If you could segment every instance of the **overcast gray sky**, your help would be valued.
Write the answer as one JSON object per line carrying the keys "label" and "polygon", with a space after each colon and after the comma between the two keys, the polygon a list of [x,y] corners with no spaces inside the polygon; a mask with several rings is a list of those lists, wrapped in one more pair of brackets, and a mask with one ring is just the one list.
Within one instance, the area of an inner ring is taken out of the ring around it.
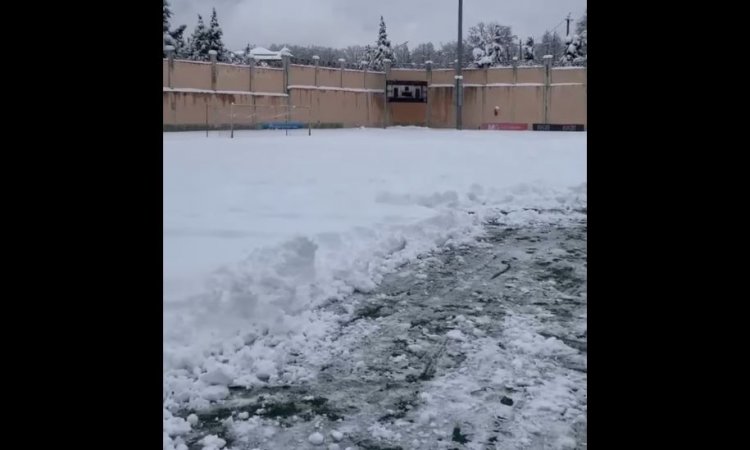
{"label": "overcast gray sky", "polygon": [[[174,14],[171,25],[187,24],[186,37],[191,34],[197,22],[197,14],[201,14],[208,26],[212,7],[216,7],[219,21],[224,33],[224,44],[231,49],[242,49],[247,43],[265,46],[275,43],[330,46],[339,48],[353,45],[373,44],[377,38],[380,15],[385,17],[389,38],[394,45],[408,41],[410,49],[422,42],[440,43],[455,40],[457,36],[457,0],[169,0]],[[539,40],[545,30],[558,26],[557,31],[564,36],[566,23],[560,24],[570,12],[574,21],[571,26],[583,15],[586,8],[586,0],[464,0],[464,37],[469,27],[481,21],[495,21],[512,28],[513,33],[524,38],[530,35]]]}

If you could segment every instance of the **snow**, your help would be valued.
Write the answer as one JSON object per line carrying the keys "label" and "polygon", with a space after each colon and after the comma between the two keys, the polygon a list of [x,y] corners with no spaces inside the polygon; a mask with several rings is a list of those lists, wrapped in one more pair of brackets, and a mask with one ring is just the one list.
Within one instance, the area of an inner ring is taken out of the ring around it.
{"label": "snow", "polygon": [[173,88],[163,87],[163,92],[171,92],[194,93],[222,94],[233,95],[242,95],[265,96],[272,96],[287,97],[289,94],[282,93],[247,91],[239,91],[217,90],[211,90],[192,88]]}
{"label": "snow", "polygon": [[258,46],[251,49],[249,54],[252,56],[265,55],[273,55],[277,54],[277,52],[271,51],[263,47]]}
{"label": "snow", "polygon": [[369,93],[384,94],[384,89],[375,89],[353,88],[349,88],[333,87],[325,86],[303,85],[291,85],[287,87],[290,89],[319,90],[334,91],[357,92]]}
{"label": "snow", "polygon": [[208,435],[199,442],[203,445],[202,450],[218,450],[222,448],[226,445],[226,440],[222,439],[215,435]]}
{"label": "snow", "polygon": [[377,440],[386,441],[397,440],[401,438],[400,433],[396,432],[385,426],[379,423],[377,423],[370,426],[368,430],[373,438]]}
{"label": "snow", "polygon": [[339,431],[335,430],[330,433],[333,440],[337,442],[341,441],[343,438],[343,433]]}
{"label": "snow", "polygon": [[308,438],[308,440],[311,444],[316,445],[322,445],[325,440],[324,435],[318,432],[313,432]]}
{"label": "snow", "polygon": [[[236,133],[234,140],[220,134],[207,138],[203,132],[164,133],[163,138],[163,296],[164,448],[177,448],[198,418],[181,419],[174,414],[186,408],[198,412],[230,396],[228,387],[302,383],[315,377],[322,345],[334,348],[346,345],[328,335],[340,319],[336,313],[319,307],[328,300],[342,301],[344,311],[352,311],[346,301],[354,291],[371,292],[385,276],[423,253],[451,243],[472,242],[482,231],[484,217],[500,208],[516,212],[507,217],[520,223],[540,216],[523,208],[570,208],[586,195],[586,133],[530,133],[439,130],[410,127],[385,129],[314,130],[312,135],[253,130]],[[507,346],[518,354],[552,358],[573,358],[569,348],[555,338],[543,338],[533,332],[536,325],[508,316]],[[448,334],[450,345],[477,348],[487,377],[500,376],[491,365],[503,356],[489,354],[498,344],[473,332],[475,325],[464,319]],[[550,375],[536,390],[527,410],[545,417],[562,405],[573,404],[565,379]],[[478,403],[470,394],[473,374],[467,373],[434,380],[430,393],[438,409],[467,399],[467,407]],[[399,440],[399,427],[373,423],[368,433],[377,440]],[[245,415],[231,425],[238,434],[258,432],[260,425]],[[204,449],[220,449],[226,443],[215,435],[203,439]],[[551,397],[553,408],[541,401]],[[318,431],[307,437],[318,441]],[[527,369],[545,371],[544,365]],[[514,377],[526,376],[520,368]]]}
{"label": "snow", "polygon": [[[472,83],[462,85],[466,88],[497,87],[542,87],[546,85],[542,83],[497,83],[479,84]],[[550,86],[584,86],[586,83],[565,82],[567,83],[550,83]],[[454,87],[454,85],[450,84],[432,84],[427,87],[431,88],[435,88]]]}
{"label": "snow", "polygon": [[217,364],[216,366],[201,377],[201,380],[208,384],[217,385],[221,385],[226,386],[230,384],[234,378],[233,371],[233,367],[221,364]]}
{"label": "snow", "polygon": [[457,328],[446,333],[446,336],[451,339],[462,341],[466,340],[466,338],[463,333],[459,330]]}
{"label": "snow", "polygon": [[[213,63],[205,61],[189,60],[185,59],[181,59],[177,61],[175,61],[179,63],[194,64],[198,64],[209,65],[213,64]],[[167,61],[167,59],[163,59],[166,61]]]}
{"label": "snow", "polygon": [[202,398],[209,401],[214,401],[223,399],[229,396],[229,389],[225,386],[208,386],[203,389],[202,394]]}
{"label": "snow", "polygon": [[165,409],[163,412],[163,428],[164,432],[171,436],[179,436],[184,435],[190,432],[191,428],[191,423],[179,417],[175,417],[171,412]]}

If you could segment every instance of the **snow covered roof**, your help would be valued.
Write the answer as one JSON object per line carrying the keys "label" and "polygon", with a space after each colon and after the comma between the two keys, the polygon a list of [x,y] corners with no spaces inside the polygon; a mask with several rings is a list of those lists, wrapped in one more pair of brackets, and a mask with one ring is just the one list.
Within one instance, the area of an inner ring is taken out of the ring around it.
{"label": "snow covered roof", "polygon": [[249,55],[256,60],[281,60],[283,55],[292,56],[291,51],[285,46],[280,52],[272,51],[262,47],[256,47],[251,49]]}

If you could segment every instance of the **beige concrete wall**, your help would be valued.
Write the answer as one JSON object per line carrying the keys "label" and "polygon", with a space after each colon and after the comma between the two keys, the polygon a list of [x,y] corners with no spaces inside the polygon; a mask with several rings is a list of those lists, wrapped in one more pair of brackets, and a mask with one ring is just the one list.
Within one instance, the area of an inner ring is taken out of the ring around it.
{"label": "beige concrete wall", "polygon": [[169,75],[168,73],[169,69],[168,62],[165,58],[165,60],[163,60],[163,86],[168,86],[169,84]]}
{"label": "beige concrete wall", "polygon": [[367,89],[374,89],[385,90],[385,72],[370,72],[368,71],[366,75],[367,81]]}
{"label": "beige concrete wall", "polygon": [[483,94],[484,88],[472,87],[464,87],[464,106],[462,112],[462,121],[464,129],[470,129],[479,128],[481,123],[482,115]]}
{"label": "beige concrete wall", "polygon": [[568,123],[587,124],[587,113],[586,90],[583,85],[564,85],[562,86],[552,86],[550,89],[550,103],[548,113],[549,123]]}
{"label": "beige concrete wall", "polygon": [[544,120],[544,86],[521,86],[512,90],[513,117],[515,118],[514,122],[531,124],[534,123],[542,123]]}
{"label": "beige concrete wall", "polygon": [[427,81],[426,71],[422,70],[404,69],[392,69],[389,76],[389,80],[408,81]]}
{"label": "beige concrete wall", "polygon": [[471,69],[467,70],[462,70],[463,81],[464,85],[469,84],[486,84],[485,81],[486,71],[483,69]]}
{"label": "beige concrete wall", "polygon": [[550,75],[552,84],[563,83],[580,83],[582,84],[586,82],[586,73],[585,69],[579,68],[553,68]]}
{"label": "beige concrete wall", "polygon": [[382,126],[383,120],[383,95],[363,92],[356,92],[336,90],[308,89],[294,89],[291,93],[291,102],[295,105],[311,106],[311,115],[314,126],[320,124],[340,124],[346,127],[357,127],[361,126],[376,127]]}
{"label": "beige concrete wall", "polygon": [[343,87],[346,88],[364,89],[365,85],[364,72],[362,71],[351,70],[345,69],[343,73]]}
{"label": "beige concrete wall", "polygon": [[290,85],[298,85],[313,86],[315,83],[315,68],[311,66],[290,65],[290,70],[289,81]]}
{"label": "beige concrete wall", "polygon": [[211,64],[207,63],[180,61],[174,61],[174,69],[172,75],[172,86],[182,88],[205,89],[211,89]]}
{"label": "beige concrete wall", "polygon": [[318,86],[339,87],[341,86],[340,69],[324,68],[318,68]]}
{"label": "beige concrete wall", "polygon": [[517,83],[526,83],[543,84],[545,81],[545,67],[519,67],[517,70]]}
{"label": "beige concrete wall", "polygon": [[[518,89],[508,86],[499,86],[501,87],[483,88],[483,95],[485,96],[482,109],[481,123],[504,122],[517,122],[516,103],[515,94]],[[495,115],[495,107],[498,107],[498,116]]]}
{"label": "beige concrete wall", "polygon": [[367,77],[368,73],[363,71],[357,71],[347,70],[345,72],[344,83],[347,88],[367,89]]}
{"label": "beige concrete wall", "polygon": [[514,70],[511,68],[497,68],[495,69],[488,69],[487,72],[488,72],[487,77],[488,84],[500,83],[507,84],[514,83]]}
{"label": "beige concrete wall", "polygon": [[[164,124],[169,125],[205,126],[207,104],[211,126],[221,123],[222,117],[228,121],[230,103],[267,106],[267,118],[258,113],[256,117],[270,120],[281,111],[280,105],[310,106],[310,111],[303,108],[292,112],[292,120],[307,121],[312,119],[313,124],[381,127],[385,118],[383,89],[385,82],[385,73],[348,70],[343,71],[344,88],[352,90],[341,90],[341,69],[318,68],[318,86],[327,86],[334,89],[291,89],[289,99],[283,95],[269,96],[262,93],[283,93],[283,70],[267,68],[253,68],[252,93],[244,94],[234,93],[250,91],[250,67],[217,64],[217,92],[180,92],[184,88],[211,91],[211,64],[180,61],[175,61],[171,76],[173,89],[164,91]],[[551,86],[545,87],[545,69],[541,67],[520,67],[515,71],[511,68],[464,70],[464,96],[463,123],[466,128],[476,128],[487,122],[544,123],[545,89],[548,89],[548,123],[587,123],[587,107],[586,70],[582,68],[552,69],[550,73]],[[428,92],[429,107],[425,104],[394,103],[389,106],[389,122],[393,125],[428,125],[434,127],[451,127],[455,126],[454,96],[453,87],[433,87]],[[292,65],[290,69],[290,85],[311,86],[315,85],[315,67]],[[393,69],[389,78],[400,80],[427,80],[427,71]],[[455,72],[450,69],[432,70],[432,85],[453,85]],[[168,84],[168,62],[163,60],[163,84]],[[364,88],[381,92],[355,91]],[[495,115],[496,105],[499,113]]]}
{"label": "beige concrete wall", "polygon": [[453,107],[453,88],[431,88],[428,95],[429,107],[429,126],[439,128],[446,128],[455,126],[455,111]]}
{"label": "beige concrete wall", "polygon": [[432,70],[432,84],[449,84],[453,85],[455,82],[455,71],[448,69],[441,69],[437,70]]}
{"label": "beige concrete wall", "polygon": [[284,89],[283,82],[283,71],[280,69],[255,67],[253,70],[253,92],[283,93]]}
{"label": "beige concrete wall", "polygon": [[247,103],[252,101],[252,95],[215,94],[190,92],[165,92],[163,96],[163,124],[168,125],[182,125],[205,126],[207,119],[210,128],[217,124],[229,123],[229,106],[232,102],[237,103]]}
{"label": "beige concrete wall", "polygon": [[248,91],[250,87],[250,66],[245,66],[222,64],[217,64],[217,90],[236,91]]}
{"label": "beige concrete wall", "polygon": [[426,114],[427,110],[427,103],[390,103],[389,106],[389,121],[391,126],[427,126],[427,118]]}

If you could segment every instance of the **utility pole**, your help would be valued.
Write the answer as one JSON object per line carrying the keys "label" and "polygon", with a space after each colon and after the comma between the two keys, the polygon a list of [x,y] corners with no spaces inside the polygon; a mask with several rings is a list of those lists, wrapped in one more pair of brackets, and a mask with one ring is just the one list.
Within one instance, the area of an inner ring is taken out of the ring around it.
{"label": "utility pole", "polygon": [[571,17],[571,13],[569,13],[566,19],[566,36],[569,36],[570,32],[570,22],[572,21]]}
{"label": "utility pole", "polygon": [[455,83],[456,121],[456,129],[461,130],[462,128],[462,91],[463,87],[462,76],[463,51],[462,38],[462,18],[463,0],[458,0],[458,30],[457,51],[458,49]]}

